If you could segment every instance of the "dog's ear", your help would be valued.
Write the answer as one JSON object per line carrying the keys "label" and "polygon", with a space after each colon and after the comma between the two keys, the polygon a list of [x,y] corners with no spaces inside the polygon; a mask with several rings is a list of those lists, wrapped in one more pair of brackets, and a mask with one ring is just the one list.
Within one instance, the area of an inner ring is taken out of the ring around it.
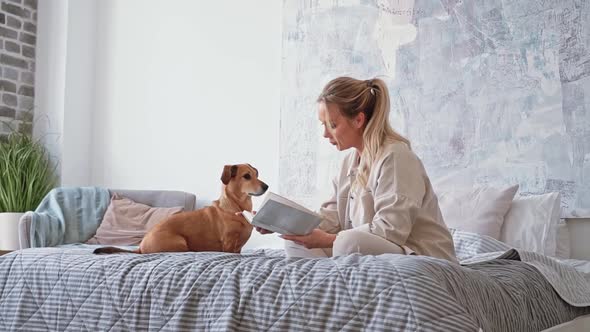
{"label": "dog's ear", "polygon": [[231,169],[232,165],[225,165],[221,176],[221,180],[224,185],[227,185],[229,182],[231,178]]}
{"label": "dog's ear", "polygon": [[225,165],[221,176],[221,180],[224,185],[227,185],[231,179],[231,178],[235,176],[237,172],[237,166],[235,165]]}

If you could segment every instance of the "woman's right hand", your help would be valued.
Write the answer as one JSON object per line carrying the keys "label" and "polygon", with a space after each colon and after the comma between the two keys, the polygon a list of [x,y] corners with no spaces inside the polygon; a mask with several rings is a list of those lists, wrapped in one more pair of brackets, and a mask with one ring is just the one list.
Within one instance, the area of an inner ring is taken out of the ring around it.
{"label": "woman's right hand", "polygon": [[[270,234],[275,232],[259,227],[255,227],[256,230],[263,235],[266,234]],[[242,215],[242,213],[240,212],[236,212],[236,215]],[[252,213],[254,216],[257,212],[256,211],[252,211]]]}
{"label": "woman's right hand", "polygon": [[259,227],[255,227],[256,230],[260,233],[264,235],[265,234],[269,234],[273,233],[272,231]]}
{"label": "woman's right hand", "polygon": [[[259,227],[255,227],[256,230],[263,235],[268,234],[274,233],[275,232]],[[257,214],[256,213],[256,211],[252,211],[253,215]]]}

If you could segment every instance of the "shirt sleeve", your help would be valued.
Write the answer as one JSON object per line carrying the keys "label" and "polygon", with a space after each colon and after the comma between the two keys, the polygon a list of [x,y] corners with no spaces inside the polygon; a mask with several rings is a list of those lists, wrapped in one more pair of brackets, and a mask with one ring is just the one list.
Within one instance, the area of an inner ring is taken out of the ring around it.
{"label": "shirt sleeve", "polygon": [[320,208],[319,214],[322,216],[322,220],[318,227],[320,229],[326,232],[334,234],[340,232],[341,228],[338,215],[337,198],[337,191],[336,178],[333,181],[333,194],[331,198],[323,203]]}
{"label": "shirt sleeve", "polygon": [[397,151],[385,158],[383,162],[374,169],[378,174],[373,194],[375,214],[371,223],[359,226],[362,228],[401,246],[405,244],[419,212],[426,189],[423,166],[411,151]]}

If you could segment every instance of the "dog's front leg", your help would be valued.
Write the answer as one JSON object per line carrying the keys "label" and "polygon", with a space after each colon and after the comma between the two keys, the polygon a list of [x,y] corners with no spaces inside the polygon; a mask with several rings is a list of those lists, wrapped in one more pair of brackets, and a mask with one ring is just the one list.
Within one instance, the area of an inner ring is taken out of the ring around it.
{"label": "dog's front leg", "polygon": [[223,243],[223,250],[224,252],[233,253],[240,253],[241,249],[240,242],[240,233],[238,232],[232,232],[226,234],[225,240]]}

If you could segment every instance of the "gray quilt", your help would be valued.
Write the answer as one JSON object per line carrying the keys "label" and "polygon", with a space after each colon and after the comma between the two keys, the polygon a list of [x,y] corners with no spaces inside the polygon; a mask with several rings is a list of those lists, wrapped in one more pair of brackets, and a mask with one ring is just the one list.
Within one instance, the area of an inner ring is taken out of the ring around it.
{"label": "gray quilt", "polygon": [[539,331],[590,312],[583,302],[590,296],[590,288],[584,274],[573,267],[542,256],[510,250],[499,242],[467,233],[453,232],[460,258],[466,266],[428,257],[390,255],[308,259],[286,259],[279,250],[260,250],[242,254],[194,253],[91,255],[92,248],[46,248],[28,249],[0,257],[0,331],[258,331],[340,331]]}

